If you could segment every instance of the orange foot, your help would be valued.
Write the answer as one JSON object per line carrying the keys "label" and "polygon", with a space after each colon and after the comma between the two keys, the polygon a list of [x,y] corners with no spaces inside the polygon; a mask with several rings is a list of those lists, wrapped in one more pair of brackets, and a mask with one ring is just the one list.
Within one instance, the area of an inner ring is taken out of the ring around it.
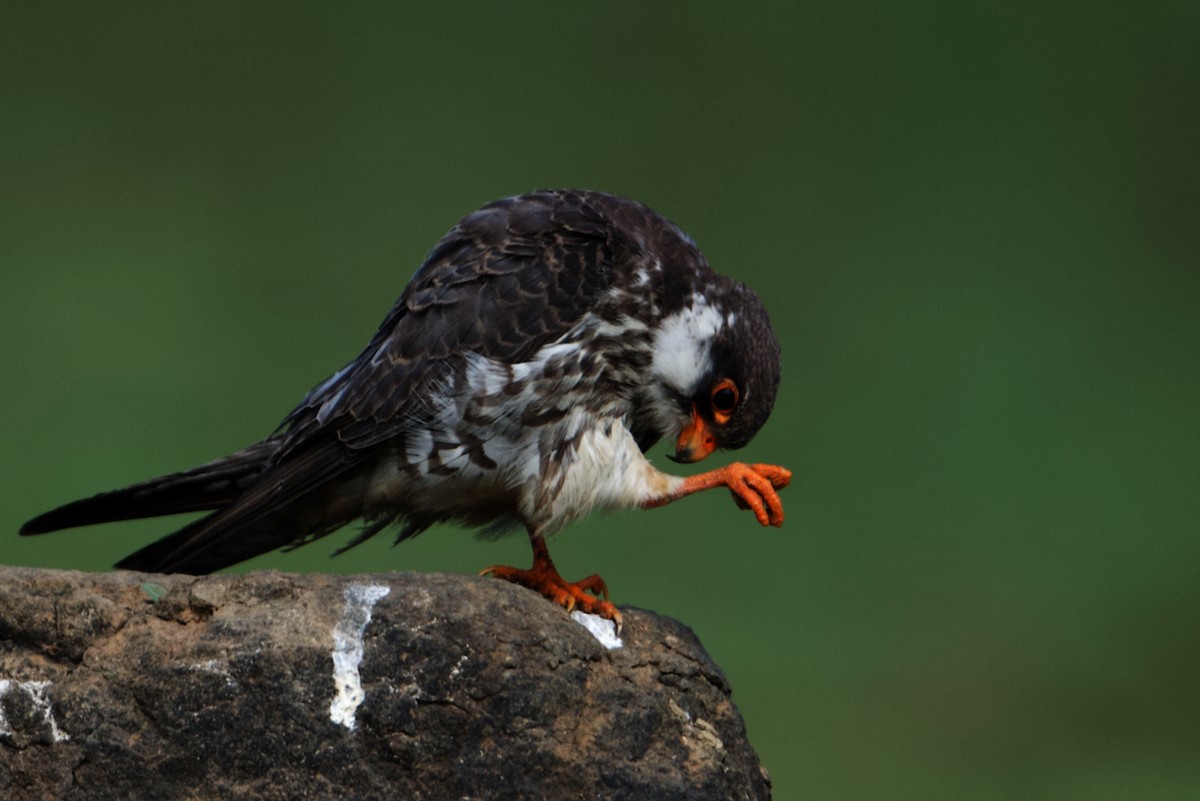
{"label": "orange foot", "polygon": [[499,565],[493,565],[481,571],[479,575],[488,575],[519,584],[534,590],[569,611],[576,609],[614,621],[618,634],[622,624],[621,614],[608,599],[609,593],[604,581],[599,575],[594,574],[577,582],[568,582],[559,575],[542,540],[534,540],[534,564],[529,570]]}
{"label": "orange foot", "polygon": [[736,504],[741,508],[753,511],[760,525],[782,526],[784,517],[782,503],[776,490],[782,489],[790,483],[791,471],[775,465],[734,463],[723,469],[725,475],[719,477],[717,487],[723,482],[730,489]]}
{"label": "orange foot", "polygon": [[682,483],[674,492],[643,502],[642,506],[648,508],[656,507],[700,491],[726,486],[731,492],[736,503],[740,508],[752,510],[761,525],[781,526],[784,518],[783,505],[777,492],[790,484],[792,472],[776,465],[733,463],[727,466],[683,479]]}

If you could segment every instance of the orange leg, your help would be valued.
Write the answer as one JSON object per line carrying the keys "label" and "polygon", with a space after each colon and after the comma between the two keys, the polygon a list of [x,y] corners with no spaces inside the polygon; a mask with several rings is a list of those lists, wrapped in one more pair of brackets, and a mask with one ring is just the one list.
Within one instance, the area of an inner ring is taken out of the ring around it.
{"label": "orange leg", "polygon": [[753,511],[760,525],[782,526],[784,516],[783,507],[777,491],[790,483],[791,471],[775,465],[734,463],[728,466],[684,479],[682,485],[670,494],[642,503],[645,508],[657,507],[693,493],[718,487],[728,487],[739,507]]}
{"label": "orange leg", "polygon": [[577,608],[585,612],[613,620],[619,633],[622,620],[620,612],[608,600],[608,590],[602,578],[595,574],[574,583],[565,581],[559,574],[549,555],[544,539],[540,536],[530,534],[534,555],[533,566],[527,570],[498,565],[494,565],[484,569],[479,575],[489,575],[523,585],[540,593],[547,598],[570,611]]}

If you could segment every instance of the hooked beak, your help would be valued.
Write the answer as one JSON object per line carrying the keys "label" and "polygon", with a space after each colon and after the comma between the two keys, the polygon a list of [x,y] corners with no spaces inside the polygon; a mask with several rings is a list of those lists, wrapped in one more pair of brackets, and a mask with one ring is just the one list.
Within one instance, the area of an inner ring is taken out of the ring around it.
{"label": "hooked beak", "polygon": [[716,440],[707,424],[700,416],[694,405],[690,422],[684,427],[677,438],[675,455],[669,457],[674,461],[682,463],[690,463],[700,461],[712,453],[717,447]]}

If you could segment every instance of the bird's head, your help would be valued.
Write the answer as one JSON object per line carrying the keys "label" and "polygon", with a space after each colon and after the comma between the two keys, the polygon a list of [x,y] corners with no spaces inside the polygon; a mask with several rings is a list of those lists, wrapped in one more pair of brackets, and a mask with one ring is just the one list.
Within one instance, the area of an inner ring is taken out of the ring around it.
{"label": "bird's head", "polygon": [[745,446],[764,425],[773,408],[780,377],[780,348],[763,304],[750,288],[720,276],[707,293],[693,295],[682,309],[665,317],[656,337],[652,367],[658,405],[656,416],[662,436],[675,437],[674,461],[695,463],[720,448],[735,449]]}

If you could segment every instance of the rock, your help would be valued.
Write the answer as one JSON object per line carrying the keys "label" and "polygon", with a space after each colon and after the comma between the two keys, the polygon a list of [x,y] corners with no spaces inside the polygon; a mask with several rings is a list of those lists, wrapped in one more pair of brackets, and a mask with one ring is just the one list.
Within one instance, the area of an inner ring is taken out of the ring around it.
{"label": "rock", "polygon": [[377,799],[768,799],[770,785],[749,743],[725,677],[685,625],[649,612],[624,607],[623,646],[610,649],[563,611],[525,589],[489,578],[403,573],[348,576],[260,573],[199,577],[0,568],[0,798],[11,799]]}

